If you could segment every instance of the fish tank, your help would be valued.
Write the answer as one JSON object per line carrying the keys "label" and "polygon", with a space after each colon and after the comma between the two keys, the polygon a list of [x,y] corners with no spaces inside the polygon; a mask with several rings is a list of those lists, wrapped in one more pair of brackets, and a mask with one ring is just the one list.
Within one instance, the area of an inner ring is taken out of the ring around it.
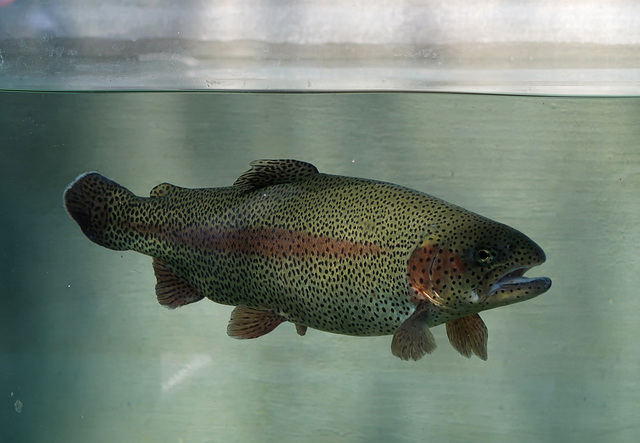
{"label": "fish tank", "polygon": [[[2,381],[4,400],[0,431],[1,441],[332,442],[380,441],[513,442],[628,442],[640,439],[639,323],[640,299],[637,294],[640,238],[640,5],[633,0],[559,2],[544,0],[304,1],[5,0],[0,2],[0,121],[2,215]],[[129,251],[110,251],[89,241],[63,207],[62,193],[79,174],[94,170],[144,197],[160,182],[193,189],[231,186],[257,159],[295,159],[314,164],[323,173],[387,181],[426,193],[522,231],[544,250],[547,261],[526,274],[551,277],[554,286],[534,299],[481,313],[488,330],[488,360],[463,357],[449,345],[445,325],[430,328],[438,348],[418,361],[404,361],[391,354],[391,336],[359,337],[309,329],[302,338],[289,323],[256,340],[233,340],[226,333],[233,306],[204,301],[170,311],[157,304],[152,258]]]}

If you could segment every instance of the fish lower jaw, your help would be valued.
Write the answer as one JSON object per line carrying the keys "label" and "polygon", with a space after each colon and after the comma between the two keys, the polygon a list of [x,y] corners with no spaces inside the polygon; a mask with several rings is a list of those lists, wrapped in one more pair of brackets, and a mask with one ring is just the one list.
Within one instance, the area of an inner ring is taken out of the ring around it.
{"label": "fish lower jaw", "polygon": [[491,286],[487,299],[500,304],[508,304],[526,300],[532,298],[545,292],[551,287],[551,280],[547,277],[537,277],[531,278],[523,276],[531,267],[522,267],[508,272],[501,277]]}
{"label": "fish lower jaw", "polygon": [[547,277],[528,278],[522,277],[512,277],[496,283],[495,283],[490,290],[489,297],[501,291],[514,290],[519,290],[524,287],[541,288],[545,288],[541,293],[549,289],[551,285],[551,280]]}

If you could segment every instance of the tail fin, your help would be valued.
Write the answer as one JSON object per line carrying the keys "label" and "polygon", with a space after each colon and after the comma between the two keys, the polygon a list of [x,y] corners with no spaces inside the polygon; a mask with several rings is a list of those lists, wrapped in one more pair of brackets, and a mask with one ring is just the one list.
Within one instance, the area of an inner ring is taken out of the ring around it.
{"label": "tail fin", "polygon": [[64,193],[64,201],[67,211],[80,227],[84,234],[92,241],[102,246],[116,250],[125,250],[130,249],[123,240],[122,236],[118,236],[114,232],[117,222],[117,205],[121,205],[125,201],[133,197],[132,193],[117,183],[95,172],[89,172],[81,175],[67,187]]}

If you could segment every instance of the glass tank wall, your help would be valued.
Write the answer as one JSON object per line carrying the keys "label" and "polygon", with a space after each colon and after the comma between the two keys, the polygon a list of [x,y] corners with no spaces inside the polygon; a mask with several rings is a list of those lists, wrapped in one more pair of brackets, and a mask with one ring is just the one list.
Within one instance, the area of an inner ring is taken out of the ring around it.
{"label": "glass tank wall", "polygon": [[261,0],[185,1],[121,0],[98,2],[90,0],[6,0],[0,3],[0,87],[18,89],[75,90],[116,89],[289,90],[343,90],[439,91],[544,94],[627,95],[637,93],[640,4],[632,0],[563,2],[540,0],[478,2],[465,0],[345,1],[334,0],[274,1]]}
{"label": "glass tank wall", "polygon": [[[635,1],[295,1],[54,1],[0,0],[0,248],[1,254],[0,385],[3,389],[0,441],[333,442],[541,442],[628,442],[640,439],[638,294],[640,191],[639,7]],[[552,289],[533,300],[480,313],[488,328],[488,361],[460,356],[448,343],[444,325],[432,328],[438,348],[418,362],[403,362],[390,353],[391,336],[355,337],[310,330],[301,338],[289,322],[257,340],[233,340],[225,333],[232,308],[205,300],[170,312],[157,304],[151,258],[133,252],[107,250],[89,241],[62,207],[62,192],[81,172],[97,171],[144,197],[160,182],[195,188],[230,186],[254,159],[293,158],[313,163],[321,172],[389,181],[431,194],[523,231],[544,249],[548,261],[526,275],[551,277]]]}

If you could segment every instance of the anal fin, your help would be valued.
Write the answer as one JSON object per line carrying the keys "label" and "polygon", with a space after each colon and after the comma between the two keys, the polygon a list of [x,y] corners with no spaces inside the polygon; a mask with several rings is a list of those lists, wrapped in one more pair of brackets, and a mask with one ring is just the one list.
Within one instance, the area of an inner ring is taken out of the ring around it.
{"label": "anal fin", "polygon": [[227,334],[232,337],[242,339],[248,339],[260,337],[272,331],[287,319],[281,315],[272,311],[256,309],[241,305],[235,308],[232,312],[227,329]]}
{"label": "anal fin", "polygon": [[167,267],[164,263],[153,257],[153,267],[157,282],[155,288],[158,301],[162,306],[172,309],[196,302],[204,298],[204,297],[198,290],[182,279]]}
{"label": "anal fin", "polygon": [[418,360],[428,353],[433,352],[436,348],[435,340],[432,333],[427,326],[428,308],[426,304],[420,304],[416,309],[412,315],[406,320],[402,324],[395,332],[392,341],[391,347],[393,355],[405,360]]}
{"label": "anal fin", "polygon": [[487,351],[488,331],[486,326],[478,314],[474,314],[446,322],[446,329],[449,340],[452,346],[461,354],[469,358],[473,353],[483,360],[487,360],[488,356]]}

